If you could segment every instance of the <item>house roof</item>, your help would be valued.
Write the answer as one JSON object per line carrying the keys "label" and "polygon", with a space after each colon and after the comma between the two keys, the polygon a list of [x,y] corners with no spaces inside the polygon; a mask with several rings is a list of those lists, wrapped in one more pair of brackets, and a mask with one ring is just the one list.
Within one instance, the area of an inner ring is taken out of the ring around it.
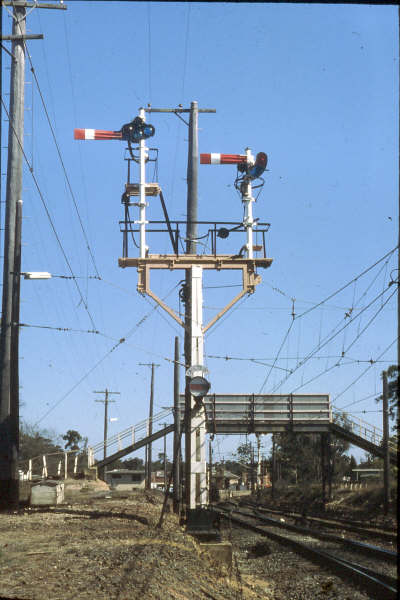
{"label": "house roof", "polygon": [[106,471],[106,474],[143,474],[146,472],[143,470],[139,470],[121,469],[112,469],[114,470]]}
{"label": "house roof", "polygon": [[[225,470],[223,472],[223,477],[233,479],[238,479],[241,477],[229,471]],[[221,471],[217,470],[214,468],[213,467],[212,474],[217,476],[221,476]]]}

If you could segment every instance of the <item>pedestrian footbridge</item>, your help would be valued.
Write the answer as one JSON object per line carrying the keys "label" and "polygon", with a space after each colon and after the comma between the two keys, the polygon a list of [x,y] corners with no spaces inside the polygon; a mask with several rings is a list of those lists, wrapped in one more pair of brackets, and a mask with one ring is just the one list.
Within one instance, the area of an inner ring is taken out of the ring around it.
{"label": "pedestrian footbridge", "polygon": [[[329,433],[342,438],[372,454],[380,457],[384,457],[383,434],[381,429],[347,413],[333,412],[328,395],[280,395],[230,394],[218,395],[214,394],[204,397],[206,431],[212,434],[263,434],[283,432],[304,433]],[[173,409],[165,409],[151,418],[144,420],[101,442],[88,448],[88,466],[103,467],[174,431]],[[390,462],[397,463],[397,450],[395,444],[389,443]],[[180,396],[181,421],[183,425],[184,407],[184,396]]]}

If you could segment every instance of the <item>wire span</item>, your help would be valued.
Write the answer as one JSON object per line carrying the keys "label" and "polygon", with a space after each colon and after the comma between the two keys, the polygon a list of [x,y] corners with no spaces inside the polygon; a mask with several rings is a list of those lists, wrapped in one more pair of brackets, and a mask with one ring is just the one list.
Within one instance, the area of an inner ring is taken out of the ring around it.
{"label": "wire span", "polygon": [[8,111],[2,98],[1,97],[1,102],[9,120],[10,125],[16,138],[25,161],[28,167],[38,192],[50,224],[60,249],[65,260],[79,294],[82,303],[88,315],[94,329],[97,329],[81,290],[75,276],[71,265],[62,244],[52,219],[44,197],[34,173],[23,148],[21,141],[16,133]]}

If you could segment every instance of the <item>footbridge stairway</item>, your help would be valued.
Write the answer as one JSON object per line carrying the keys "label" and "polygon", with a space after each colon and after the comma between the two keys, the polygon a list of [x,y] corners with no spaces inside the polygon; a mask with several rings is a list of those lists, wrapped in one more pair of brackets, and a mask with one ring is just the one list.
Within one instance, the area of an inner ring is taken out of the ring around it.
{"label": "footbridge stairway", "polygon": [[[379,428],[368,424],[361,420],[357,422],[351,418],[351,415],[346,414],[346,428],[337,422],[330,423],[330,432],[335,435],[347,441],[353,445],[355,445],[372,454],[380,458],[384,458],[383,433]],[[389,459],[392,464],[397,464],[397,448],[395,443],[389,441]]]}
{"label": "footbridge stairway", "polygon": [[[165,422],[173,420],[173,413],[172,409],[166,409],[153,416],[153,419],[147,419],[120,432],[107,439],[87,448],[88,468],[95,466],[101,468],[136,451],[150,443],[174,431],[174,426],[173,422],[168,424]],[[96,455],[104,455],[104,448],[107,452],[111,449],[115,450],[106,458],[96,459]]]}

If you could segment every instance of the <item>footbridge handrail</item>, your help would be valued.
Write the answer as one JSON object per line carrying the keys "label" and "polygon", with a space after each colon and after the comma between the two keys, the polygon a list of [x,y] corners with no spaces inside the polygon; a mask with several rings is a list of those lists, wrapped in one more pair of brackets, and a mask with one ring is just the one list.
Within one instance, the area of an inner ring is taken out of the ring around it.
{"label": "footbridge handrail", "polygon": [[[335,423],[335,417],[342,417],[344,421],[343,428],[349,427],[349,431],[370,442],[379,447],[383,441],[383,430],[379,427],[366,422],[362,419],[344,411],[334,410],[333,414]],[[389,440],[388,446],[391,451],[396,452],[397,448],[396,444]],[[341,425],[341,423],[336,422],[336,424]]]}
{"label": "footbridge handrail", "polygon": [[123,444],[127,446],[136,442],[142,437],[148,435],[151,426],[158,424],[161,420],[165,421],[169,417],[173,416],[173,408],[166,408],[152,417],[141,421],[110,437],[105,442],[104,440],[95,444],[88,446],[87,450],[89,467],[94,465],[94,455],[104,450],[104,446],[108,450],[117,444],[118,450],[122,450]]}

